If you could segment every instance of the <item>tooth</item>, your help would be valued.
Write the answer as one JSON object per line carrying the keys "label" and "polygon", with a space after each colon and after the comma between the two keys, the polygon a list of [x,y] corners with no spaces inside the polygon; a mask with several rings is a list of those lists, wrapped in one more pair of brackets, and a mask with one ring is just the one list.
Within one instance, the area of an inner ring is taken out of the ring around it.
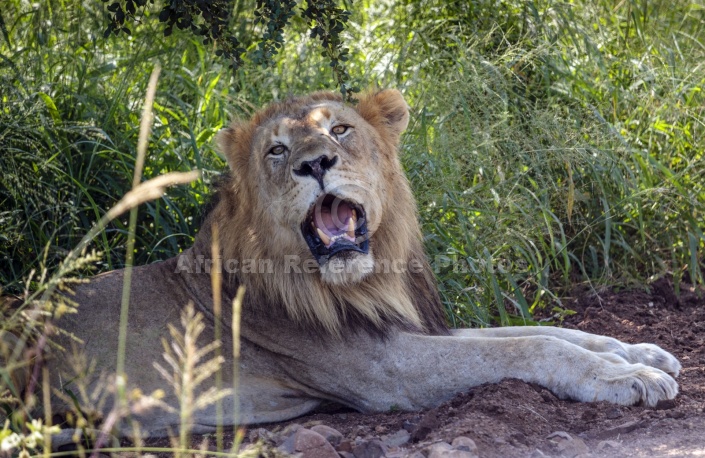
{"label": "tooth", "polygon": [[357,213],[355,209],[352,209],[352,217],[354,221],[355,222],[356,222],[358,218],[357,217]]}
{"label": "tooth", "polygon": [[355,222],[354,218],[350,218],[348,221],[348,228],[347,233],[348,237],[349,237],[354,240],[355,238]]}
{"label": "tooth", "polygon": [[324,244],[324,245],[329,246],[331,242],[331,241],[330,237],[323,232],[320,228],[316,228],[318,235],[321,240]]}

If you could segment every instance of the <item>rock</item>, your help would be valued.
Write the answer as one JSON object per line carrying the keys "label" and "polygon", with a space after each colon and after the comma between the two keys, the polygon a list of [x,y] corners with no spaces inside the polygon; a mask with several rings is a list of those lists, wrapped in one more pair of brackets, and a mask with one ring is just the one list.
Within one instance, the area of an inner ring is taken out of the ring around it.
{"label": "rock", "polygon": [[584,455],[589,453],[589,449],[582,439],[574,437],[567,433],[562,431],[558,431],[551,434],[547,437],[554,445],[559,456],[567,458],[574,458],[580,455]]}
{"label": "rock", "polygon": [[457,449],[453,448],[453,446],[445,442],[439,442],[427,447],[428,454],[427,458],[476,458],[479,456],[475,453],[470,451]]}
{"label": "rock", "polygon": [[272,439],[273,435],[272,433],[264,428],[256,428],[258,429],[253,429],[248,432],[248,437],[249,441],[253,443],[259,440],[268,441]]}
{"label": "rock", "polygon": [[269,437],[279,449],[284,450],[291,450],[286,453],[293,453],[294,436],[297,431],[304,428],[301,424],[294,423],[287,426],[281,431],[277,433],[270,433]]}
{"label": "rock", "polygon": [[383,438],[383,442],[386,446],[391,448],[394,447],[399,447],[409,442],[411,436],[409,432],[403,429],[398,430],[398,431]]}
{"label": "rock", "polygon": [[411,442],[418,442],[426,438],[430,432],[438,428],[439,422],[436,410],[429,410],[411,432]]}
{"label": "rock", "polygon": [[301,425],[297,423],[293,423],[288,425],[279,433],[282,436],[288,436],[293,434],[304,427]]}
{"label": "rock", "polygon": [[369,441],[365,441],[356,446],[353,450],[353,455],[357,458],[380,458],[386,456],[387,448],[381,441],[377,440],[371,440]]}
{"label": "rock", "polygon": [[466,451],[456,450],[451,449],[451,450],[434,451],[428,455],[428,458],[478,458],[478,455]]}
{"label": "rock", "polygon": [[340,444],[343,439],[343,435],[335,429],[325,425],[320,424],[312,427],[311,430],[323,436],[332,446],[336,447]]}
{"label": "rock", "polygon": [[438,442],[428,446],[424,450],[426,453],[428,458],[438,458],[442,456],[442,453],[447,452],[453,450],[452,446],[445,442]]}
{"label": "rock", "polygon": [[417,419],[409,420],[410,419],[404,420],[402,427],[404,429],[410,433],[412,433],[414,429],[416,429],[417,426],[420,420],[420,418]]}
{"label": "rock", "polygon": [[293,455],[295,452],[295,439],[294,435],[287,437],[280,437],[280,442],[277,446],[277,449],[289,455]]}
{"label": "rock", "polygon": [[676,407],[677,403],[674,399],[671,400],[662,400],[658,401],[655,407],[654,406],[655,410],[668,410]]}
{"label": "rock", "polygon": [[463,436],[459,436],[454,439],[452,443],[452,447],[457,450],[470,452],[477,455],[478,451],[477,446],[473,440],[467,437]]}
{"label": "rock", "polygon": [[346,440],[343,440],[335,449],[339,452],[347,452],[352,453],[353,449],[353,446],[351,442]]}
{"label": "rock", "polygon": [[596,450],[601,451],[608,448],[617,449],[621,447],[621,443],[620,443],[616,441],[609,440],[605,440],[598,443]]}
{"label": "rock", "polygon": [[617,407],[613,407],[606,412],[606,418],[611,419],[617,419],[623,417],[624,414],[623,414],[622,410]]}
{"label": "rock", "polygon": [[548,435],[547,438],[548,439],[560,438],[566,440],[571,440],[572,436],[568,433],[563,431],[557,431]]}
{"label": "rock", "polygon": [[341,458],[354,458],[354,456],[352,453],[343,451],[341,452],[339,451],[338,453]]}
{"label": "rock", "polygon": [[[323,436],[316,432],[305,428],[302,428],[297,430],[293,436],[293,452],[300,452],[304,458],[338,458],[338,454],[333,447]],[[285,443],[289,442],[288,439]]]}

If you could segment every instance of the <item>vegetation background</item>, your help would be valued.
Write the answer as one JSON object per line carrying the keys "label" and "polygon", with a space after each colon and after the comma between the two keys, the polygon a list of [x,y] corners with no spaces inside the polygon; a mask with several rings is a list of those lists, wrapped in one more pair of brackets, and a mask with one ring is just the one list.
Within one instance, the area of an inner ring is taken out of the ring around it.
{"label": "vegetation background", "polygon": [[[417,198],[429,256],[433,260],[448,315],[455,326],[526,323],[537,306],[550,305],[563,314],[559,297],[576,284],[642,285],[661,275],[702,283],[705,213],[705,94],[705,7],[701,0],[648,1],[387,0],[342,3],[352,13],[342,37],[350,51],[345,62],[352,82],[362,87],[397,87],[403,91],[414,113],[402,146],[402,160]],[[252,43],[235,71],[216,52],[217,46],[177,29],[165,38],[154,7],[145,8],[143,22],[130,24],[131,35],[103,37],[109,21],[105,3],[94,1],[45,1],[5,0],[0,10],[0,283],[8,294],[32,290],[44,270],[51,271],[131,185],[141,106],[149,76],[156,63],[162,67],[154,108],[156,118],[148,150],[144,180],[175,170],[202,169],[202,181],[170,189],[164,197],[139,208],[135,264],[145,264],[168,258],[191,244],[213,183],[225,167],[211,140],[235,116],[245,117],[271,100],[321,89],[336,89],[336,77],[318,40],[310,38],[309,23],[297,16],[283,34],[284,43],[269,65],[258,65],[257,46]],[[127,216],[111,223],[93,244],[102,255],[92,272],[120,268],[125,261]],[[238,1],[241,14],[254,16],[255,1]],[[244,34],[262,34],[261,26],[249,25]]]}

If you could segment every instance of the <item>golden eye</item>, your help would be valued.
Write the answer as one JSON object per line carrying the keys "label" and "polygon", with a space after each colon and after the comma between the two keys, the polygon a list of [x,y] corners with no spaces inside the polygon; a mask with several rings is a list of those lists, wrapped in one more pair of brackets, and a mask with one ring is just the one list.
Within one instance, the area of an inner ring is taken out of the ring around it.
{"label": "golden eye", "polygon": [[331,130],[332,133],[336,135],[341,135],[345,133],[346,133],[349,128],[349,126],[343,125],[336,125],[338,126],[334,126]]}
{"label": "golden eye", "polygon": [[269,150],[269,154],[274,156],[278,156],[283,154],[286,150],[286,146],[282,145],[276,145]]}

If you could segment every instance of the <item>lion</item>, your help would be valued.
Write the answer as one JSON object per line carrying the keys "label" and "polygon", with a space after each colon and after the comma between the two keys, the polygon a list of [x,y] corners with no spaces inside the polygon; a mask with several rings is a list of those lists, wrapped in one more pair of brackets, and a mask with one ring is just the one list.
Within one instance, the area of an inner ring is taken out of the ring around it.
{"label": "lion", "polygon": [[[218,134],[217,141],[230,169],[193,245],[174,258],[133,269],[125,363],[126,383],[148,393],[165,387],[165,381],[153,363],[162,361],[162,338],[169,338],[168,325],[176,322],[188,302],[204,315],[203,346],[215,341],[216,331],[210,265],[212,244],[217,241],[222,268],[222,386],[232,386],[234,369],[239,371],[238,405],[224,399],[220,417],[212,404],[193,412],[193,433],[214,432],[220,423],[254,424],[287,420],[308,413],[327,400],[364,412],[427,409],[477,385],[514,378],[546,387],[559,397],[585,402],[606,401],[617,404],[653,406],[677,395],[680,364],[674,356],[653,344],[627,344],[612,338],[556,327],[514,327],[483,329],[449,329],[430,264],[425,256],[414,198],[398,157],[399,140],[409,121],[409,109],[400,91],[390,89],[367,92],[353,106],[336,94],[323,91],[270,104],[248,120],[236,121]],[[81,305],[77,314],[64,316],[56,325],[83,342],[81,347],[99,370],[115,371],[124,270],[103,273],[76,287],[72,299]],[[173,394],[162,401],[175,409],[146,410],[137,415],[144,435],[163,436],[179,429],[178,398]],[[241,313],[241,354],[236,360],[229,334],[233,299],[239,287],[246,288]],[[66,367],[66,357],[56,353],[51,363],[54,368]],[[130,436],[132,429],[127,423],[120,433]],[[209,379],[200,389],[207,390],[216,383]]]}

